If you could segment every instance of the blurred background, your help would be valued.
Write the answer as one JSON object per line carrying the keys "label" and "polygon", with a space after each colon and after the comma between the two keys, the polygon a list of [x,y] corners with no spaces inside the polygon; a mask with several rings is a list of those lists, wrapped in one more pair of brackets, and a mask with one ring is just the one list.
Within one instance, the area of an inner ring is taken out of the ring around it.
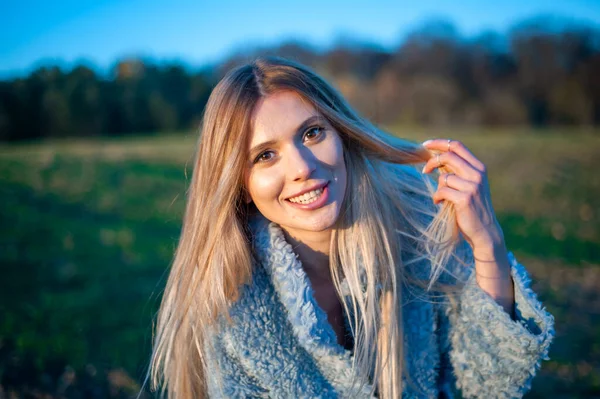
{"label": "blurred background", "polygon": [[227,70],[260,54],[280,55],[305,63],[327,78],[364,115],[389,132],[418,142],[435,137],[460,139],[487,164],[494,206],[509,248],[532,274],[534,289],[556,320],[557,337],[527,398],[600,398],[600,177],[596,170],[600,141],[600,2],[594,1],[441,1],[319,2],[311,0],[292,4],[270,1],[243,2],[70,0],[61,2],[7,1],[0,8],[0,398],[133,398],[140,392],[147,367],[153,322],[178,238],[201,116],[212,87]]}

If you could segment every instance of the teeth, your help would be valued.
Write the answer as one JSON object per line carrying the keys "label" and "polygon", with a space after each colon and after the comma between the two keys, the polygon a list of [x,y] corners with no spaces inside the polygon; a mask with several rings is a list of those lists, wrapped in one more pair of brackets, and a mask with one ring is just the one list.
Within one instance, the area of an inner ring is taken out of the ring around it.
{"label": "teeth", "polygon": [[318,198],[323,192],[323,188],[318,188],[320,189],[314,190],[296,197],[290,198],[289,197],[289,201],[295,203],[308,204],[313,202],[318,199]]}

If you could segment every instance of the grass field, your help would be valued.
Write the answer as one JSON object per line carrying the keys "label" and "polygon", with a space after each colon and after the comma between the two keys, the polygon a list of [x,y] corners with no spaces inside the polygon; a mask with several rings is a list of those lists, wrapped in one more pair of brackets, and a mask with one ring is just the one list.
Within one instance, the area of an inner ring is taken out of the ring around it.
{"label": "grass field", "polygon": [[[138,392],[150,351],[151,326],[178,237],[187,184],[191,175],[196,136],[191,133],[107,140],[53,142],[0,146],[0,308],[0,387],[36,396],[44,392],[68,394],[69,390],[84,390],[91,397],[127,397]],[[600,140],[600,131],[502,131],[412,130],[394,129],[400,136],[419,141],[434,137],[450,137],[462,140],[488,167],[493,203],[509,247],[534,277],[534,288],[556,320],[557,336],[550,353],[551,360],[544,363],[528,397],[600,397],[600,177],[596,170]]]}

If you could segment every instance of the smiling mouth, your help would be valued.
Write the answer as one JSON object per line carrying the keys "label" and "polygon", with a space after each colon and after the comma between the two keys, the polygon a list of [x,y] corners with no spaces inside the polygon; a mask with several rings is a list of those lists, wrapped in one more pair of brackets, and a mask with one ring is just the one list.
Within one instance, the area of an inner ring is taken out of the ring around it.
{"label": "smiling mouth", "polygon": [[304,194],[300,195],[300,196],[288,198],[288,202],[289,201],[293,203],[304,204],[309,204],[316,201],[323,193],[324,192],[324,188],[318,188],[320,189],[313,190]]}

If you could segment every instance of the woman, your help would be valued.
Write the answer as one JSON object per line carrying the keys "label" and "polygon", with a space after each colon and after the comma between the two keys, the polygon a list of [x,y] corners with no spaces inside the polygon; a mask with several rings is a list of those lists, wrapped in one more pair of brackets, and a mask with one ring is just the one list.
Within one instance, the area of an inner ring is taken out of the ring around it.
{"label": "woman", "polygon": [[[420,145],[390,137],[356,114],[333,88],[306,67],[278,58],[263,58],[229,72],[213,90],[205,110],[181,236],[159,313],[151,370],[153,386],[175,398],[202,397],[449,397],[457,387],[464,397],[520,397],[527,389],[553,338],[553,320],[529,289],[527,272],[505,248],[502,231],[494,215],[484,165],[460,141],[436,139]],[[426,175],[435,170],[441,172],[437,185]],[[422,172],[414,166],[425,163]]]}

